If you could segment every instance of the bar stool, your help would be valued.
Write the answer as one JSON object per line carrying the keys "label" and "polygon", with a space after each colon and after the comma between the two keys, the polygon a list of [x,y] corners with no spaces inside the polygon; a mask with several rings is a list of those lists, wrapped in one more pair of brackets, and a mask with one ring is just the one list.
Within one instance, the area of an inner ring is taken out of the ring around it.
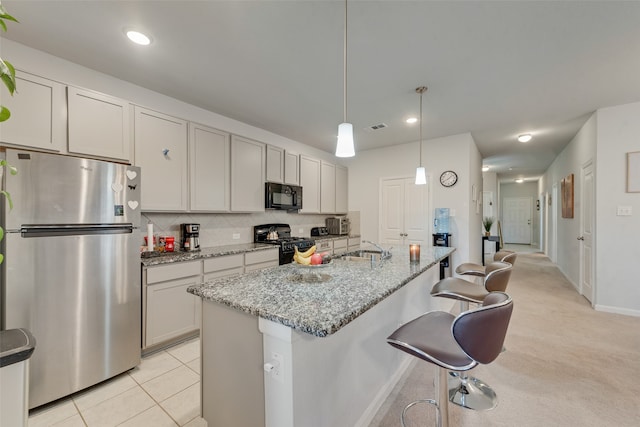
{"label": "bar stool", "polygon": [[[483,265],[472,263],[464,263],[457,266],[454,273],[461,275],[469,275],[479,277],[484,277],[485,275],[486,267]],[[495,253],[493,259],[494,262],[498,261],[501,262],[507,262],[514,265],[517,257],[516,253],[512,251],[503,250]]]}
{"label": "bar stool", "polygon": [[467,371],[478,365],[491,363],[501,352],[513,308],[513,301],[505,292],[492,292],[484,300],[481,307],[463,312],[457,316],[443,311],[435,311],[427,313],[401,326],[386,339],[388,343],[398,349],[437,366],[436,387],[437,399],[423,399],[412,402],[403,409],[401,416],[401,425],[405,427],[405,415],[408,409],[419,403],[428,403],[436,406],[438,427],[448,427],[449,423],[448,404],[449,400],[447,382],[447,370]]}
{"label": "bar stool", "polygon": [[[487,296],[494,292],[504,292],[508,284],[512,268],[512,264],[504,262],[493,262],[486,267],[486,275],[483,282],[484,286],[479,286],[466,280],[454,277],[445,278],[434,285],[431,291],[431,296],[453,299],[460,301],[460,311],[465,313],[469,308],[469,302],[483,304]],[[451,402],[463,407],[476,410],[491,410],[497,405],[497,396],[491,387],[478,378],[452,372],[449,378],[449,397]]]}

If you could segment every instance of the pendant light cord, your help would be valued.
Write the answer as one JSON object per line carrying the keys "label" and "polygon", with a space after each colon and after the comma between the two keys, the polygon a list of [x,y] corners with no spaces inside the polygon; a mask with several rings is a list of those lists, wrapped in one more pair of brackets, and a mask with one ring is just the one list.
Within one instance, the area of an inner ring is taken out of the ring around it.
{"label": "pendant light cord", "polygon": [[343,85],[344,90],[343,97],[343,112],[344,110],[343,118],[343,122],[346,123],[347,121],[347,0],[345,0],[345,11],[344,15],[345,19],[344,28],[344,50],[343,48],[344,55],[343,60],[344,64]]}
{"label": "pendant light cord", "polygon": [[419,145],[420,143],[420,148],[419,153],[420,151],[419,164],[421,168],[422,166],[422,116],[423,118],[422,109],[422,104],[423,104],[422,100],[423,94],[423,90],[421,90],[420,93],[420,138]]}
{"label": "pendant light cord", "polygon": [[422,134],[423,112],[423,93],[427,91],[427,86],[422,86],[417,88],[416,87],[415,91],[420,94],[420,123],[419,134],[420,138],[419,142],[420,146],[420,151],[419,166],[422,167]]}

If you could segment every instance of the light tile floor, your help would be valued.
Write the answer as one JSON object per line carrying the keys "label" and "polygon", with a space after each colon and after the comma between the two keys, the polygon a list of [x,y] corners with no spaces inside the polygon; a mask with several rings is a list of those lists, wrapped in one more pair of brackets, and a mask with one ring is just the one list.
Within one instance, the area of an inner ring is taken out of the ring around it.
{"label": "light tile floor", "polygon": [[185,342],[143,358],[139,366],[112,379],[49,405],[31,411],[28,422],[29,427],[55,426],[60,427],[102,427],[113,426],[136,427],[207,427],[207,423],[200,416],[200,345],[199,338]]}

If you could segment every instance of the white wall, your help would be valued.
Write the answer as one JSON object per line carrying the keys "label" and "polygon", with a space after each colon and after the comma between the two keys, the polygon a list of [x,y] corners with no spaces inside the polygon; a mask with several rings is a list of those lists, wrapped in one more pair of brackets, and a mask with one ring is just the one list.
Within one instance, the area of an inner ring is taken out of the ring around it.
{"label": "white wall", "polygon": [[[430,199],[429,227],[432,227],[433,209],[447,207],[456,212],[451,221],[452,246],[457,248],[452,260],[453,266],[469,260],[481,262],[481,210],[476,214],[475,204],[471,202],[471,185],[476,185],[479,197],[482,185],[481,170],[481,158],[474,141],[469,133],[424,141],[423,149],[423,164],[427,170]],[[355,158],[349,160],[349,204],[350,210],[360,211],[360,229],[363,239],[378,241],[379,211],[379,188],[381,178],[413,177],[418,163],[419,144],[416,142],[358,152]],[[439,175],[446,170],[454,170],[458,175],[458,183],[449,189],[439,185]]]}
{"label": "white wall", "polygon": [[[626,152],[640,151],[640,102],[601,109],[597,111],[597,150],[596,177],[596,238],[597,242],[596,279],[596,308],[600,310],[611,311],[640,316],[640,280],[638,276],[638,264],[640,260],[640,193],[626,193]],[[632,216],[616,216],[617,206],[632,206]]]}
{"label": "white wall", "polygon": [[[580,243],[576,238],[580,236],[581,194],[580,170],[590,158],[595,162],[595,236],[593,244],[595,251],[595,290],[594,307],[599,310],[640,316],[640,288],[636,269],[640,252],[640,193],[626,193],[626,152],[640,151],[640,102],[599,109],[585,124],[544,175],[540,187],[541,193],[551,193],[551,186],[570,173],[574,173],[575,178],[574,197],[574,219],[561,219],[558,200],[552,200],[553,211],[558,217],[558,244],[557,265],[578,289],[580,277]],[[632,206],[632,216],[616,216],[617,206]]]}
{"label": "white wall", "polygon": [[[580,244],[577,239],[580,235],[581,193],[580,172],[582,167],[587,161],[596,159],[596,120],[594,115],[589,119],[563,151],[559,154],[540,181],[540,193],[545,192],[551,194],[553,182],[557,184],[559,190],[561,180],[572,172],[574,176],[574,218],[561,218],[560,198],[552,199],[551,209],[557,217],[557,256],[556,262],[558,267],[577,289],[579,288]],[[596,172],[596,181],[599,176]]]}

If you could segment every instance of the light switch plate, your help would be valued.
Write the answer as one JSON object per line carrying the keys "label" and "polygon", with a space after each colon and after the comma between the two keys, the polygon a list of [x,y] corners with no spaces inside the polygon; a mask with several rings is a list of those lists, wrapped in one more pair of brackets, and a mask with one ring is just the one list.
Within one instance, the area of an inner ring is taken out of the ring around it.
{"label": "light switch plate", "polygon": [[632,214],[632,206],[618,206],[617,209],[617,216],[631,216]]}

